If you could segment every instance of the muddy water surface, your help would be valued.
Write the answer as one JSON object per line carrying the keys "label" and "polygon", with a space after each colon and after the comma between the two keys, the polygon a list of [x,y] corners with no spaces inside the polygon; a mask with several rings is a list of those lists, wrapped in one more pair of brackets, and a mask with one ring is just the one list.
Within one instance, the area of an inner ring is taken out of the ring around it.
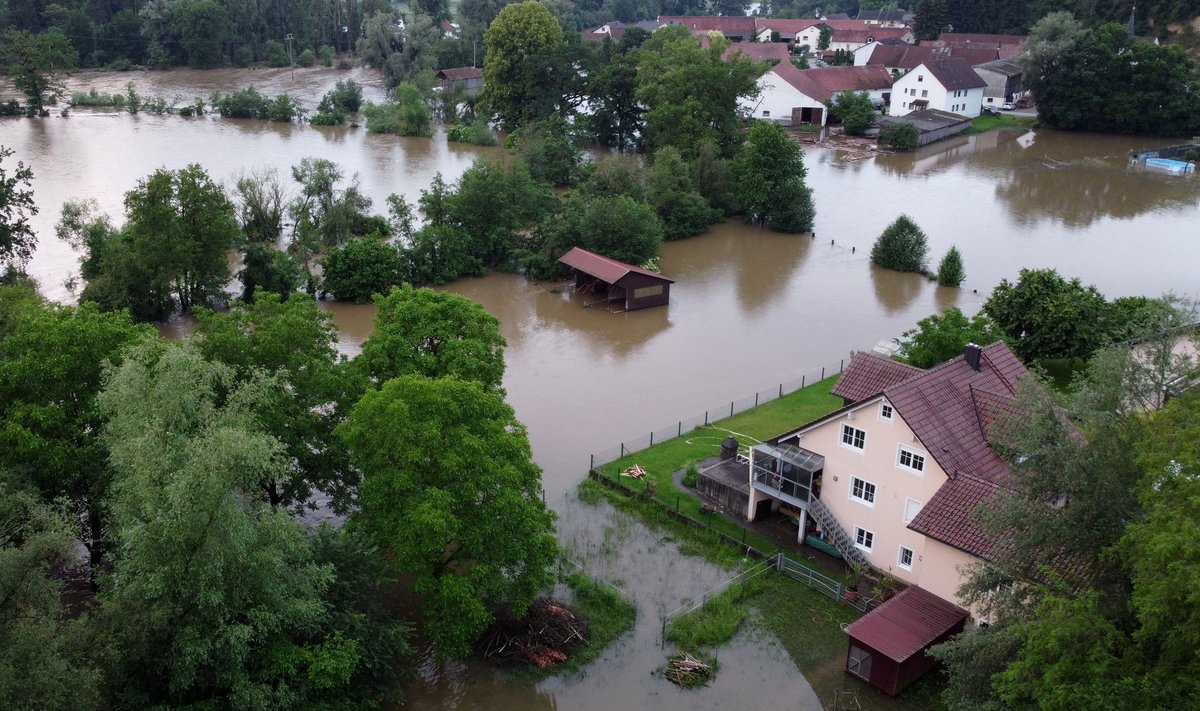
{"label": "muddy water surface", "polygon": [[[1126,164],[1128,150],[1156,144],[1151,140],[1038,132],[1002,132],[952,139],[911,154],[848,162],[837,151],[810,149],[805,153],[818,210],[815,236],[778,235],[729,223],[706,235],[665,245],[661,268],[676,281],[670,307],[616,314],[595,300],[506,273],[461,281],[448,287],[479,302],[500,319],[508,346],[505,388],[518,415],[526,424],[562,537],[594,571],[616,580],[639,601],[638,626],[580,678],[550,680],[535,688],[508,683],[483,665],[424,665],[407,693],[416,708],[713,708],[740,704],[776,708],[780,699],[806,699],[804,682],[780,650],[741,637],[722,653],[723,671],[709,690],[682,693],[648,674],[663,658],[657,642],[659,612],[706,589],[727,574],[679,555],[672,545],[608,509],[580,506],[568,496],[586,470],[589,455],[673,426],[676,422],[814,372],[912,327],[917,320],[950,304],[973,313],[1000,278],[1015,278],[1020,267],[1052,267],[1096,285],[1109,296],[1179,292],[1200,296],[1199,179],[1152,173]],[[94,198],[109,215],[120,216],[123,194],[154,169],[198,162],[227,184],[239,172],[268,166],[286,171],[306,155],[332,159],[357,176],[379,210],[386,195],[396,191],[413,200],[438,171],[451,182],[478,157],[497,151],[448,144],[441,131],[430,140],[368,135],[365,130],[77,111],[69,118],[0,121],[0,140],[34,168],[41,248],[29,268],[52,298],[72,299],[62,282],[77,270],[77,256],[53,238],[53,225],[66,199]],[[92,75],[75,83],[118,92],[129,79],[148,83],[140,93],[190,98],[253,84],[266,93],[292,90],[310,106],[344,73],[322,70],[266,72],[185,72]],[[902,211],[926,229],[935,261],[952,243],[962,251],[968,277],[962,290],[940,288],[917,276],[874,269],[867,256],[874,237]],[[372,307],[327,303],[342,334],[341,350],[354,354],[371,331]],[[625,543],[610,557],[580,545],[603,546],[609,529],[620,526]],[[378,96],[377,79],[353,74]],[[779,684],[796,686],[781,696]]]}

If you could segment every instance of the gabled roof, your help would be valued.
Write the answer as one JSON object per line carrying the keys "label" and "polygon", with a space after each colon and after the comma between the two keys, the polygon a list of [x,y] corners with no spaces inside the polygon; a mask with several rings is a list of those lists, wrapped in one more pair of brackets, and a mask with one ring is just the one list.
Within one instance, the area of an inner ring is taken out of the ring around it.
{"label": "gabled roof", "polygon": [[991,559],[995,544],[994,535],[983,527],[974,511],[994,496],[1001,488],[997,483],[987,481],[968,475],[961,475],[957,478],[945,482],[923,507],[915,518],[909,523],[908,528],[957,549],[983,559]]}
{"label": "gabled roof", "polygon": [[482,78],[482,73],[480,69],[476,67],[460,67],[454,68],[441,69],[437,73],[437,77],[449,81],[464,81],[469,79]]}
{"label": "gabled roof", "polygon": [[832,15],[830,19],[823,20],[819,23],[827,26],[832,30],[864,30],[869,28],[865,20],[861,20],[849,19],[844,17],[838,18]]}
{"label": "gabled roof", "polygon": [[557,260],[561,263],[586,273],[610,284],[615,283],[632,272],[648,276],[669,283],[674,283],[674,281],[660,274],[588,251],[578,247],[574,247]]}
{"label": "gabled roof", "polygon": [[682,25],[694,31],[716,31],[726,35],[731,35],[747,37],[755,34],[756,25],[754,17],[746,16],[659,16],[659,22],[668,25]]}
{"label": "gabled roof", "polygon": [[848,43],[867,44],[873,41],[879,41],[884,39],[901,38],[912,34],[911,30],[904,28],[871,28],[857,29],[833,30],[831,34],[831,42],[838,43]]}
{"label": "gabled roof", "polygon": [[1007,59],[1001,59],[975,66],[975,70],[986,70],[1010,77],[1023,75],[1023,68],[1019,65],[1012,61]]}
{"label": "gabled roof", "polygon": [[904,10],[896,9],[880,9],[876,10],[860,10],[857,17],[857,20],[885,22],[903,22],[906,14],[908,13]]}
{"label": "gabled roof", "polygon": [[956,46],[947,46],[939,47],[924,45],[923,46],[880,44],[875,47],[867,61],[867,65],[879,65],[909,71],[926,62],[940,59],[959,58],[971,66],[997,60],[1000,56],[996,49],[990,48],[967,49]]}
{"label": "gabled roof", "polygon": [[980,77],[966,61],[960,58],[950,58],[946,59],[934,59],[921,63],[939,83],[947,90],[951,91],[986,87],[987,83]]}
{"label": "gabled roof", "polygon": [[789,62],[790,56],[787,45],[783,43],[743,42],[731,43],[723,53],[722,57],[728,60],[740,54],[754,61],[766,61]]}
{"label": "gabled roof", "polygon": [[770,70],[804,95],[823,103],[828,101],[836,94],[847,91],[865,91],[886,89],[892,85],[891,76],[884,67],[852,66],[845,66],[800,70],[789,62],[781,62]]}
{"label": "gabled roof", "polygon": [[969,615],[967,611],[922,588],[914,586],[902,591],[876,609],[847,626],[844,630],[849,636],[894,661],[900,663],[921,652],[932,643],[964,622]]}
{"label": "gabled roof", "polygon": [[768,29],[779,32],[782,37],[791,37],[807,29],[821,24],[820,20],[809,19],[765,18],[756,18],[756,26],[758,30]]}
{"label": "gabled roof", "polygon": [[924,373],[922,369],[868,352],[857,352],[852,354],[850,363],[831,392],[836,396],[844,398],[852,402],[857,402],[879,394],[888,388]]}
{"label": "gabled roof", "polygon": [[985,43],[993,45],[1019,45],[1029,38],[1025,35],[1008,35],[973,33],[965,33],[945,32],[940,34],[938,41],[948,43],[962,42]]}

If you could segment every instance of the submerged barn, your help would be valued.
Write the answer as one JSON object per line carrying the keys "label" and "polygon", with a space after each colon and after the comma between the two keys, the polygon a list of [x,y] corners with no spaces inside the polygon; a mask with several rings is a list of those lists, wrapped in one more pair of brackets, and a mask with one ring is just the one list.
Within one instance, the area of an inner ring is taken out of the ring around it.
{"label": "submerged barn", "polygon": [[560,258],[559,262],[573,269],[576,291],[596,293],[602,292],[607,294],[607,300],[623,302],[625,310],[631,310],[668,304],[672,280],[656,273],[575,247]]}

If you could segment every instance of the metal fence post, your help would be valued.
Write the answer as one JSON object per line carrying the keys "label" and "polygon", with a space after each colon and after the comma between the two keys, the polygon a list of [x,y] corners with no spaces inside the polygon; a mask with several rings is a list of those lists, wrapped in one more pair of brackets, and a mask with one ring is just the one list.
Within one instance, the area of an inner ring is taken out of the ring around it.
{"label": "metal fence post", "polygon": [[730,417],[732,417],[734,413],[734,403],[735,402],[731,401],[730,412]]}
{"label": "metal fence post", "polygon": [[759,395],[756,391],[755,398],[755,407],[758,407],[759,403]]}
{"label": "metal fence post", "polygon": [[678,423],[677,436],[681,436],[682,432],[682,424],[680,420]]}
{"label": "metal fence post", "polygon": [[783,397],[783,385],[781,382],[779,385],[778,394],[779,392],[779,397]]}
{"label": "metal fence post", "polygon": [[708,413],[706,409],[705,414],[704,425],[708,426],[707,425],[709,424],[708,419]]}
{"label": "metal fence post", "polygon": [[822,367],[821,380],[824,380],[825,378],[825,367]]}
{"label": "metal fence post", "polygon": [[595,466],[594,459],[594,454],[590,454],[590,463],[589,468],[594,470]]}
{"label": "metal fence post", "polygon": [[650,442],[649,446],[652,447],[654,446],[654,435],[653,430],[650,434]]}
{"label": "metal fence post", "polygon": [[626,454],[625,447],[623,443],[623,441],[620,446],[621,456],[623,458]]}
{"label": "metal fence post", "polygon": [[806,376],[804,375],[802,375],[802,384],[801,388],[802,390],[805,386],[806,382]]}

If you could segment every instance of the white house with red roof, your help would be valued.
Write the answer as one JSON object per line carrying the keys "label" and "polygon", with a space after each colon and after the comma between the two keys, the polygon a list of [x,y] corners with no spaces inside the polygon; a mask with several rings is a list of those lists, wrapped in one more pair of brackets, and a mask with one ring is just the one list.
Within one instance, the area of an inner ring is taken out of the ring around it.
{"label": "white house with red roof", "polygon": [[978,117],[981,112],[984,90],[988,83],[961,57],[946,58],[932,58],[924,61],[906,74],[896,80],[891,94],[889,114],[893,116],[903,116],[915,111],[926,109],[935,109],[971,118]]}
{"label": "white house with red roof", "polygon": [[881,106],[887,103],[892,82],[890,74],[881,67],[858,67],[846,66],[801,70],[788,62],[780,62],[760,77],[757,82],[759,93],[755,98],[742,98],[740,108],[746,114],[756,119],[772,121],[788,125],[804,124],[825,125],[827,121],[827,102],[842,92],[866,92],[873,101]]}
{"label": "white house with red roof", "polygon": [[825,543],[836,546],[848,560],[862,562],[956,604],[962,566],[988,559],[994,542],[973,515],[974,509],[1002,488],[1008,471],[1006,463],[988,445],[990,423],[1009,407],[1017,385],[1028,373],[1019,360],[1002,342],[983,347],[968,346],[964,355],[925,371],[869,353],[856,353],[832,392],[845,400],[844,408],[752,448],[747,518],[759,519],[781,510],[799,518],[801,537],[815,529]]}

